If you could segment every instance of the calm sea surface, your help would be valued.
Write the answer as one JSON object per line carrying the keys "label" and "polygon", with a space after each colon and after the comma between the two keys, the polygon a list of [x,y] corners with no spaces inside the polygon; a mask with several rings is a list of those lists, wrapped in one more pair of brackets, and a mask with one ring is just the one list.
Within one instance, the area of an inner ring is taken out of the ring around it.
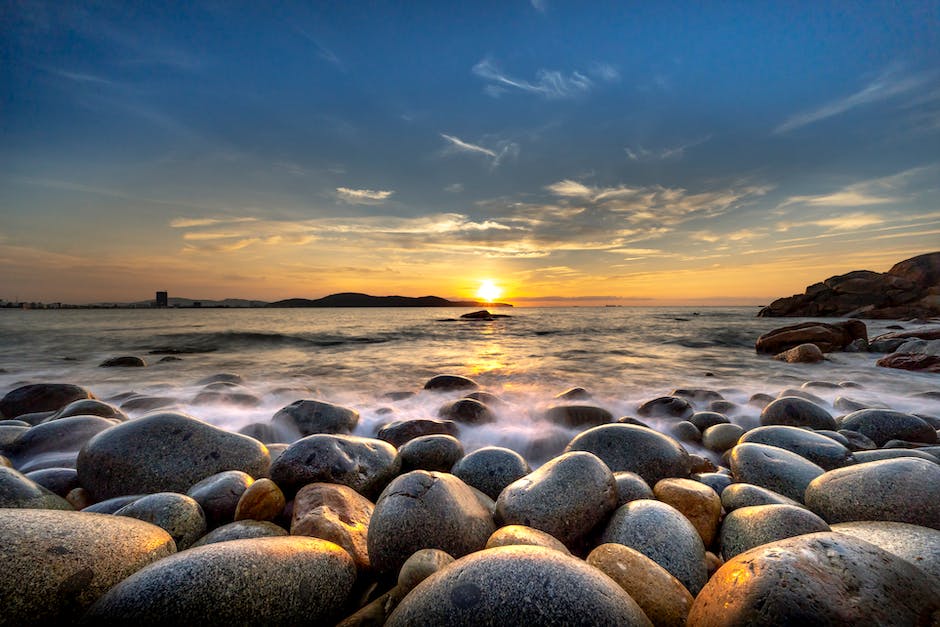
{"label": "calm sea surface", "polygon": [[[632,415],[638,403],[685,386],[719,390],[727,399],[743,404],[755,392],[775,393],[811,380],[859,382],[863,389],[812,390],[830,402],[840,395],[910,411],[940,412],[940,403],[910,397],[913,393],[937,389],[937,377],[876,367],[877,355],[836,353],[822,365],[788,365],[754,353],[754,343],[759,334],[799,319],[757,319],[756,308],[521,308],[501,311],[513,317],[492,322],[439,321],[466,313],[468,309],[249,309],[0,311],[0,393],[26,382],[55,381],[83,384],[103,400],[128,392],[175,397],[184,411],[225,428],[237,429],[251,422],[268,421],[277,409],[298,398],[319,398],[353,407],[362,413],[358,434],[372,435],[377,426],[394,418],[433,417],[447,396],[425,393],[394,403],[382,396],[389,391],[420,390],[427,379],[440,372],[467,375],[506,400],[496,424],[462,429],[462,440],[469,449],[492,443],[523,449],[532,438],[563,429],[545,424],[539,417],[556,394],[572,386],[583,386],[594,394],[594,402],[619,415]],[[260,402],[252,408],[220,403],[192,404],[202,378],[222,372],[237,373]],[[146,368],[98,368],[100,361],[117,355],[139,355],[149,363]],[[889,321],[868,321],[870,337],[884,331]],[[161,361],[161,350],[179,351],[180,361]],[[752,420],[757,411],[746,406],[737,420]]]}

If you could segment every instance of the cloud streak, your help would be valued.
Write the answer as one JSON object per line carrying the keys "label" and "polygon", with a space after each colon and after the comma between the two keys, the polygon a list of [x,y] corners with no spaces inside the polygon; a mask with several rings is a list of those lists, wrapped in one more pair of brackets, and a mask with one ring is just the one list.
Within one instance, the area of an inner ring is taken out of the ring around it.
{"label": "cloud streak", "polygon": [[449,134],[440,133],[440,136],[448,143],[443,154],[460,154],[458,153],[481,155],[488,158],[491,168],[497,168],[505,159],[518,157],[519,152],[519,146],[516,142],[502,141],[498,142],[495,149],[487,148],[481,145],[468,142]]}
{"label": "cloud streak", "polygon": [[355,189],[343,187],[337,187],[336,192],[339,199],[345,202],[352,204],[375,205],[383,203],[394,194],[394,190],[383,190]]}
{"label": "cloud streak", "polygon": [[591,91],[596,85],[597,80],[610,83],[618,81],[620,77],[616,68],[607,64],[597,64],[588,72],[574,71],[567,73],[558,70],[538,69],[534,80],[527,80],[513,76],[503,71],[493,59],[486,57],[473,66],[472,73],[488,82],[483,91],[493,97],[498,97],[507,92],[514,91],[536,95],[549,100],[577,98]]}

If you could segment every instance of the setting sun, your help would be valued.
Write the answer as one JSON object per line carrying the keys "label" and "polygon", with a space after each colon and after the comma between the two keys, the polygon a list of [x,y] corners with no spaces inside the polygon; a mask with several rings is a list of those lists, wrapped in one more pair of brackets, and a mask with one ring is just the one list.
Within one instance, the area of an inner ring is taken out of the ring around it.
{"label": "setting sun", "polygon": [[493,302],[502,295],[502,289],[497,286],[490,280],[484,280],[477,291],[476,296],[486,302]]}

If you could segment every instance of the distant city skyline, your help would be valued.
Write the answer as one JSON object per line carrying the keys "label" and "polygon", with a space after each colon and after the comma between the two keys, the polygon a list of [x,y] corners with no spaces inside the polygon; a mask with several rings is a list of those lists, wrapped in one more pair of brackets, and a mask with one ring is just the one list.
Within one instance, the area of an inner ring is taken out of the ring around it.
{"label": "distant city skyline", "polygon": [[0,299],[68,303],[152,300],[157,289],[196,300],[315,298],[338,292],[469,299],[489,280],[514,304],[761,304],[827,277],[857,269],[884,271],[900,260],[940,248],[940,4],[934,2],[582,3],[553,0],[469,3],[194,3],[190,5],[17,1],[0,15]]}

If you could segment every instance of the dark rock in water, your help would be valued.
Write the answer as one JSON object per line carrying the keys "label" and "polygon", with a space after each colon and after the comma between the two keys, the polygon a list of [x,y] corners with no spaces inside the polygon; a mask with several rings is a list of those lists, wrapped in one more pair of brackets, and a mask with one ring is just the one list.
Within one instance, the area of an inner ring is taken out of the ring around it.
{"label": "dark rock in water", "polygon": [[424,386],[425,390],[443,391],[462,390],[474,390],[479,388],[478,384],[469,378],[457,375],[445,374],[441,374],[433,377],[426,382]]}
{"label": "dark rock in water", "polygon": [[805,429],[787,426],[776,425],[760,427],[747,432],[740,439],[740,443],[749,442],[769,445],[788,450],[816,464],[825,470],[831,470],[851,462],[851,451],[843,445],[824,435]]}
{"label": "dark rock in water", "polygon": [[554,398],[557,400],[573,401],[584,400],[589,400],[593,397],[584,387],[573,387],[558,394]]}
{"label": "dark rock in water", "polygon": [[428,578],[405,597],[386,623],[390,627],[409,625],[439,625],[464,626],[489,625],[568,625],[651,626],[650,621],[629,594],[603,573],[582,561],[551,549],[533,546],[503,546],[479,552],[461,559]]}
{"label": "dark rock in water", "polygon": [[549,408],[545,414],[545,419],[555,424],[567,427],[578,427],[593,426],[613,422],[614,417],[610,412],[602,408],[588,405],[557,405]]}
{"label": "dark rock in water", "polygon": [[258,407],[261,403],[261,399],[242,386],[232,385],[227,384],[223,387],[211,389],[210,386],[201,391],[192,399],[191,404],[195,405],[214,404],[225,404],[234,405],[242,407]]}
{"label": "dark rock in water", "polygon": [[708,428],[714,425],[728,423],[730,422],[725,415],[712,411],[701,411],[693,414],[688,420],[701,431],[703,432]]}
{"label": "dark rock in water", "polygon": [[630,502],[616,510],[602,536],[601,542],[623,544],[646,555],[673,575],[695,596],[707,580],[704,545],[694,526],[677,510],[668,504],[653,500],[638,500]]}
{"label": "dark rock in water", "polygon": [[848,448],[853,452],[873,450],[877,448],[877,445],[867,437],[860,433],[855,431],[841,429],[836,432],[846,438],[849,443]]}
{"label": "dark rock in water", "polygon": [[172,554],[176,549],[170,536],[158,527],[136,520],[88,513],[41,510],[0,509],[0,556],[3,566],[0,576],[0,605],[3,609],[2,623],[12,625],[63,625],[76,623],[87,608],[109,589],[145,566]]}
{"label": "dark rock in water", "polygon": [[913,564],[926,573],[936,581],[940,583],[940,531],[926,527],[895,522],[875,521],[861,521],[832,525],[832,531],[850,536],[868,542]]}
{"label": "dark rock in water", "polygon": [[484,447],[473,452],[460,459],[453,467],[451,472],[469,486],[481,491],[492,499],[497,499],[504,488],[510,484],[526,475],[530,472],[530,468],[525,459],[516,452],[506,448],[496,447]]}
{"label": "dark rock in water", "polygon": [[270,464],[268,450],[256,440],[220,429],[184,414],[166,412],[149,415],[114,426],[89,440],[78,454],[77,467],[81,484],[98,500],[129,494],[167,491],[184,493],[197,482],[211,475],[228,470],[240,470],[255,477],[267,475]]}
{"label": "dark rock in water", "polygon": [[864,322],[857,320],[850,320],[831,324],[818,322],[808,322],[791,325],[775,329],[760,336],[757,341],[755,346],[757,353],[776,355],[803,344],[815,344],[823,353],[841,350],[855,340],[861,338],[867,340],[867,328]]}
{"label": "dark rock in water", "polygon": [[395,447],[383,440],[344,435],[317,434],[305,437],[291,444],[271,466],[271,478],[289,497],[308,483],[325,482],[346,485],[369,498],[373,498],[399,473],[400,463]]}
{"label": "dark rock in water", "polygon": [[716,400],[709,402],[708,407],[709,411],[725,415],[732,415],[741,412],[742,408],[734,402],[726,400]]}
{"label": "dark rock in water", "polygon": [[434,435],[422,436],[411,440],[400,447],[399,452],[402,473],[414,470],[421,470],[450,472],[452,468],[464,455],[464,450],[461,442],[452,436],[436,434]]}
{"label": "dark rock in water", "polygon": [[96,399],[82,399],[68,404],[53,415],[46,421],[58,420],[64,418],[75,416],[97,416],[122,422],[126,421],[129,418],[124,413],[112,405]]}
{"label": "dark rock in water", "polygon": [[703,434],[702,439],[703,445],[710,450],[717,452],[723,452],[732,448],[739,440],[745,432],[743,428],[736,424],[728,423],[723,424],[717,424],[707,428]]}
{"label": "dark rock in water", "polygon": [[498,406],[505,405],[505,401],[496,395],[489,392],[477,390],[478,391],[471,392],[465,395],[465,398],[476,400],[481,402],[489,406]]}
{"label": "dark rock in water", "polygon": [[173,407],[178,405],[178,400],[171,397],[144,396],[136,396],[129,398],[120,405],[121,409],[127,411],[148,411]]}
{"label": "dark rock in water", "polygon": [[491,321],[497,318],[506,318],[511,317],[504,314],[502,315],[492,314],[487,310],[481,310],[460,315],[460,319],[481,320]]}
{"label": "dark rock in water", "polygon": [[730,460],[731,470],[736,481],[754,484],[774,491],[795,500],[802,502],[804,493],[810,482],[825,472],[821,467],[790,451],[777,447],[753,443],[742,443],[731,449]]}
{"label": "dark rock in water", "polygon": [[24,472],[50,467],[74,467],[79,449],[94,436],[116,425],[113,421],[95,416],[73,416],[34,426],[18,438],[9,450],[12,459],[18,468]]}
{"label": "dark rock in water", "polygon": [[142,358],[134,356],[120,356],[107,359],[98,366],[106,368],[111,367],[145,367],[146,363]]}
{"label": "dark rock in water", "polygon": [[846,448],[850,448],[850,443],[849,439],[842,434],[836,431],[826,430],[816,430],[815,432],[837,442]]}
{"label": "dark rock in water", "polygon": [[438,411],[438,415],[442,418],[468,424],[482,424],[494,422],[496,418],[495,416],[487,405],[477,400],[468,398],[462,398],[444,405]]}
{"label": "dark rock in water", "polygon": [[[774,358],[779,361],[783,361],[789,363],[818,363],[824,361],[825,357],[822,351],[816,344],[808,343],[803,343],[775,355]],[[855,343],[845,347],[846,352]]]}
{"label": "dark rock in water", "polygon": [[827,403],[825,399],[804,389],[790,388],[782,390],[776,398],[793,397],[801,398],[810,401],[819,406],[825,406]]}
{"label": "dark rock in water", "polygon": [[622,424],[610,424],[591,428],[574,437],[565,451],[586,451],[598,456],[613,472],[628,471],[638,473],[648,484],[653,485],[661,479],[668,477],[687,478],[691,472],[691,462],[687,451],[674,439],[648,428]]}
{"label": "dark rock in water", "polygon": [[839,384],[833,383],[826,381],[808,381],[803,383],[800,387],[803,389],[810,389],[835,390],[841,389],[841,386]]}
{"label": "dark rock in water", "polygon": [[114,587],[91,608],[84,619],[90,624],[130,624],[141,627],[149,625],[189,624],[197,617],[200,625],[228,627],[249,622],[260,624],[334,624],[349,597],[356,577],[355,567],[349,555],[335,544],[318,539],[301,537],[268,537],[215,543],[188,550],[150,565]]}
{"label": "dark rock in water", "polygon": [[159,363],[170,362],[178,362],[183,361],[183,359],[179,357],[171,355],[170,355],[162,357],[158,361]]}
{"label": "dark rock in water", "polygon": [[458,557],[481,550],[495,528],[490,512],[479,501],[473,490],[453,475],[419,470],[402,475],[391,482],[376,502],[368,532],[368,553],[374,570],[383,573],[395,573],[415,551],[426,548],[436,548]]}
{"label": "dark rock in water", "polygon": [[937,442],[937,432],[933,427],[917,416],[900,412],[880,409],[864,409],[846,415],[842,420],[840,425],[841,429],[860,432],[879,446],[883,445],[890,439],[900,439],[931,444]]}
{"label": "dark rock in water", "polygon": [[721,493],[722,506],[728,512],[744,507],[779,504],[792,505],[806,508],[803,504],[771,490],[747,483],[732,483]]}
{"label": "dark rock in water", "polygon": [[269,537],[279,537],[289,535],[287,530],[274,523],[268,521],[242,520],[226,524],[208,533],[193,544],[191,548],[228,541]]}
{"label": "dark rock in water", "polygon": [[350,433],[357,425],[359,421],[359,413],[354,410],[318,400],[297,400],[278,411],[272,418],[272,422],[276,425],[283,424],[287,426],[296,428],[303,437],[316,434],[343,434]]}
{"label": "dark rock in water", "polygon": [[196,382],[196,385],[204,386],[216,383],[243,384],[244,380],[243,377],[235,373],[220,373],[208,376]]}
{"label": "dark rock in water", "polygon": [[762,409],[775,400],[775,397],[765,393],[754,393],[749,399],[748,404]]}
{"label": "dark rock in water", "polygon": [[753,548],[787,538],[806,534],[831,531],[829,527],[820,517],[802,507],[784,504],[770,504],[737,508],[728,514],[722,524],[720,540],[722,557],[727,560]]}
{"label": "dark rock in water", "polygon": [[238,430],[238,433],[255,439],[265,444],[269,444],[283,442],[295,431],[295,427],[291,426],[285,430],[282,425],[276,425],[269,423],[263,423],[257,422],[248,424]]}
{"label": "dark rock in water", "polygon": [[496,506],[496,520],[501,524],[516,524],[528,526],[548,533],[568,546],[574,546],[615,509],[618,499],[617,486],[613,475],[607,466],[595,455],[584,452],[569,452],[555,458],[537,470],[509,485],[500,493]]}
{"label": "dark rock in water", "polygon": [[872,407],[865,403],[843,396],[839,396],[834,400],[833,405],[834,408],[840,411],[847,412],[852,412],[864,409],[868,409]]}
{"label": "dark rock in water", "polygon": [[19,417],[24,414],[39,412],[54,412],[77,400],[94,398],[93,394],[84,388],[75,385],[54,383],[43,383],[21,386],[7,393],[0,401],[0,415],[10,419]]}
{"label": "dark rock in water", "polygon": [[680,388],[672,391],[669,396],[685,398],[691,402],[704,404],[710,402],[723,400],[724,398],[719,392],[707,389],[686,389]]}
{"label": "dark rock in water", "polygon": [[728,475],[717,472],[703,473],[695,474],[691,477],[714,490],[720,497],[726,489],[732,484],[732,478]]}
{"label": "dark rock in water", "polygon": [[636,413],[641,417],[676,418],[687,420],[694,414],[694,410],[689,402],[683,398],[674,396],[664,396],[648,401],[639,406]]}
{"label": "dark rock in water", "polygon": [[73,510],[72,506],[63,498],[29,479],[19,472],[5,466],[0,466],[0,508],[25,509]]}
{"label": "dark rock in water", "polygon": [[84,508],[82,511],[90,513],[107,514],[113,514],[125,506],[147,495],[141,494],[135,494],[116,497],[95,503]]}
{"label": "dark rock in water", "polygon": [[761,414],[760,419],[761,425],[782,425],[815,429],[836,430],[837,425],[830,413],[815,403],[804,398],[792,396],[786,396],[777,399],[765,407]]}
{"label": "dark rock in water", "polygon": [[165,492],[148,495],[136,500],[117,511],[114,515],[134,518],[155,525],[165,530],[173,539],[178,550],[185,550],[202,536],[206,530],[206,521],[203,511],[196,501],[182,494]]}
{"label": "dark rock in water", "polygon": [[904,370],[934,373],[940,373],[940,355],[913,353],[894,353],[880,359],[876,362],[878,366]]}
{"label": "dark rock in water", "polygon": [[902,458],[863,463],[827,472],[810,483],[806,491],[806,505],[831,524],[863,520],[903,522],[940,529],[940,465],[920,459]]}
{"label": "dark rock in water", "polygon": [[410,391],[393,391],[393,392],[384,393],[383,397],[393,401],[399,401],[414,397],[416,392]]}
{"label": "dark rock in water", "polygon": [[61,497],[65,498],[68,493],[79,486],[77,472],[72,468],[47,468],[30,472],[25,474],[26,478]]}
{"label": "dark rock in water", "polygon": [[459,437],[459,427],[454,421],[433,419],[410,419],[389,423],[380,428],[376,436],[379,439],[391,443],[394,447],[399,447],[410,440],[423,435],[441,434]]}
{"label": "dark rock in water", "polygon": [[933,623],[940,609],[940,590],[935,582],[911,564],[866,542],[841,534],[830,532],[797,536],[754,548],[728,561],[718,570],[695,600],[688,617],[688,624],[699,626],[752,625],[765,626],[809,624],[818,625],[927,625]]}
{"label": "dark rock in water", "polygon": [[629,416],[622,416],[616,420],[617,423],[638,426],[646,428],[651,428],[648,424],[636,418]]}
{"label": "dark rock in water", "polygon": [[688,421],[680,421],[669,426],[669,434],[681,442],[701,442],[702,435],[698,428],[692,423]]}
{"label": "dark rock in water", "polygon": [[211,530],[234,521],[236,508],[243,493],[255,481],[251,476],[241,471],[232,470],[214,474],[196,483],[188,490],[187,495],[196,501],[202,509],[206,517],[207,528]]}
{"label": "dark rock in water", "polygon": [[373,503],[347,486],[323,483],[313,483],[306,486],[299,491],[295,500],[290,527],[292,535],[304,535],[330,541],[340,546],[350,554],[360,572],[367,572],[371,570],[367,544],[368,531],[374,508]]}

